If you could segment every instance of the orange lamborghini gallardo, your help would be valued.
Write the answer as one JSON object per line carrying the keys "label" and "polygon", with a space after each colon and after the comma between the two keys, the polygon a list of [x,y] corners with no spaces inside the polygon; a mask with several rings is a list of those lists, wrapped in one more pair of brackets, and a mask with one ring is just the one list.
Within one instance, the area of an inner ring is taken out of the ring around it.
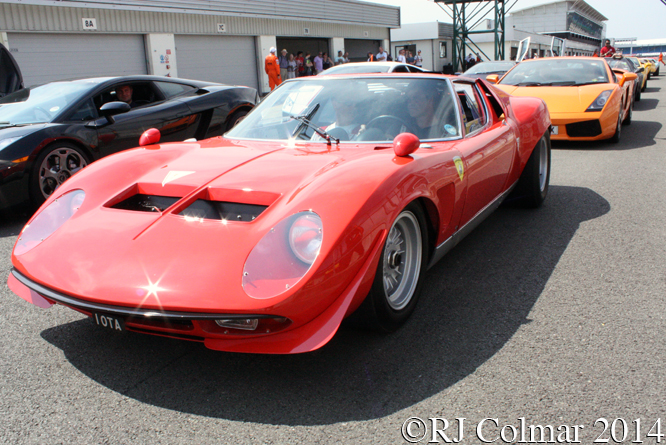
{"label": "orange lamborghini gallardo", "polygon": [[613,142],[619,142],[622,123],[629,124],[632,116],[634,86],[637,76],[633,73],[612,70],[603,58],[593,57],[557,57],[527,60],[518,64],[500,79],[495,76],[488,76],[487,80],[494,83],[502,90],[514,96],[531,96],[543,99],[548,107],[553,127],[552,140],[587,141],[609,139]]}

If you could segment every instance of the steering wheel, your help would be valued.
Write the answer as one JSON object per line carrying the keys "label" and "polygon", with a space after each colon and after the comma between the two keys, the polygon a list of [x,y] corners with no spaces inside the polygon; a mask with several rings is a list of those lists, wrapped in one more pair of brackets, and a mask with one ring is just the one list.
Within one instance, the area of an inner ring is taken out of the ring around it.
{"label": "steering wheel", "polygon": [[382,131],[391,139],[403,132],[407,132],[416,134],[411,126],[401,118],[391,115],[381,115],[372,119],[366,124],[366,128],[375,128]]}

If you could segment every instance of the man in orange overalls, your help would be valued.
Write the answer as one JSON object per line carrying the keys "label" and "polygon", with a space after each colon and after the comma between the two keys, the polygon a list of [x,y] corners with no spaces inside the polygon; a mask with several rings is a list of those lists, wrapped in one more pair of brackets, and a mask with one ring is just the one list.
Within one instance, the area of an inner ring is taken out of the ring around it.
{"label": "man in orange overalls", "polygon": [[273,91],[275,87],[281,83],[280,73],[280,69],[277,56],[275,55],[276,51],[276,47],[271,47],[269,55],[265,59],[265,71],[269,78],[269,82],[270,90]]}

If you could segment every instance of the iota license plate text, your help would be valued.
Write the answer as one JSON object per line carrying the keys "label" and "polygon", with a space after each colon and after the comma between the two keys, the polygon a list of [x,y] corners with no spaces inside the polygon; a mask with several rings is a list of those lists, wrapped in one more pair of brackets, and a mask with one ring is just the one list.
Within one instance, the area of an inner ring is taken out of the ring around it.
{"label": "iota license plate text", "polygon": [[108,329],[121,332],[125,330],[124,321],[123,319],[103,314],[93,313],[92,320],[98,325]]}

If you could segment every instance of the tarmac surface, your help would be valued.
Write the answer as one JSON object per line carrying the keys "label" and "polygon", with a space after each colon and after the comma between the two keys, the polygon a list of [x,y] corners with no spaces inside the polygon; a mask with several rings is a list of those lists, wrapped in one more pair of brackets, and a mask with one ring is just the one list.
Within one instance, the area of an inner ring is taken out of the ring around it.
{"label": "tarmac surface", "polygon": [[[288,444],[407,444],[402,432],[423,444],[433,439],[433,418],[446,419],[451,425],[443,432],[450,441],[461,438],[457,418],[462,418],[462,443],[548,443],[552,426],[554,443],[592,443],[597,438],[627,444],[638,438],[649,444],[657,443],[655,422],[662,417],[666,434],[666,166],[666,75],[651,78],[640,102],[636,102],[632,125],[623,127],[621,143],[554,143],[550,192],[542,208],[533,211],[503,206],[427,273],[424,291],[415,313],[403,328],[391,335],[368,334],[345,324],[329,344],[317,352],[290,356],[260,356],[209,351],[201,344],[130,333],[117,335],[95,326],[84,316],[59,305],[44,311],[15,296],[6,286],[13,244],[27,217],[3,217],[0,228],[0,444]],[[446,443],[443,435],[436,434],[432,443]],[[434,427],[443,430],[445,421],[437,419]]]}

